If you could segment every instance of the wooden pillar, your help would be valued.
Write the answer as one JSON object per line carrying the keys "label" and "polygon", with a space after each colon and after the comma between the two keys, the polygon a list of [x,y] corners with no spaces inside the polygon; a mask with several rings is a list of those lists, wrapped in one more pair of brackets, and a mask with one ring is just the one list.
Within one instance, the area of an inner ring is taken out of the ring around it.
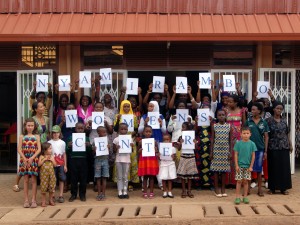
{"label": "wooden pillar", "polygon": [[256,90],[257,86],[257,81],[261,79],[259,79],[260,75],[259,72],[259,68],[272,68],[273,55],[272,50],[272,42],[260,42],[257,44],[256,59],[256,75],[252,77],[252,92],[253,94]]}

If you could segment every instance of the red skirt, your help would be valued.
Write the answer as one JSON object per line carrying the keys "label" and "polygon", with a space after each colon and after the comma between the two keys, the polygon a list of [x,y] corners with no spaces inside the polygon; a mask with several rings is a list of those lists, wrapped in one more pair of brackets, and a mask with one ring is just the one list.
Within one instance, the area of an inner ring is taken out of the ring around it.
{"label": "red skirt", "polygon": [[138,176],[143,176],[152,175],[156,176],[159,172],[159,166],[158,161],[156,156],[144,157],[140,154],[138,167]]}

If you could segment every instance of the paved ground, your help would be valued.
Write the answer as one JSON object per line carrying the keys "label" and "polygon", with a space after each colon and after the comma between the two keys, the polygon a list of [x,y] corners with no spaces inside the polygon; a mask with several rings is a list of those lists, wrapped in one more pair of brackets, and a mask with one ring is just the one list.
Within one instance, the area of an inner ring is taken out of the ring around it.
{"label": "paved ground", "polygon": [[[272,195],[268,195],[265,188],[265,197],[260,197],[256,195],[257,189],[252,189],[249,197],[250,201],[250,205],[245,205],[235,206],[233,203],[235,197],[234,190],[227,189],[228,197],[218,198],[214,196],[214,192],[209,190],[193,191],[195,198],[191,199],[190,198],[182,199],[180,196],[181,191],[178,187],[174,189],[175,199],[162,199],[160,189],[155,190],[156,195],[154,199],[143,199],[141,196],[141,190],[139,189],[130,192],[130,200],[121,200],[117,198],[116,186],[110,182],[107,191],[107,200],[100,202],[95,200],[96,193],[92,189],[91,184],[88,188],[87,195],[87,201],[83,202],[76,200],[70,204],[67,200],[69,197],[69,193],[65,194],[66,202],[55,206],[39,207],[36,209],[23,209],[23,192],[13,192],[12,188],[15,178],[15,174],[0,174],[0,224],[64,224],[152,224],[200,224],[245,224],[300,224],[300,196],[299,192],[300,182],[300,170],[297,170],[295,175],[292,176],[293,182],[293,189],[290,190],[290,194],[286,196],[280,194]],[[38,192],[38,203],[40,203],[40,192]]]}

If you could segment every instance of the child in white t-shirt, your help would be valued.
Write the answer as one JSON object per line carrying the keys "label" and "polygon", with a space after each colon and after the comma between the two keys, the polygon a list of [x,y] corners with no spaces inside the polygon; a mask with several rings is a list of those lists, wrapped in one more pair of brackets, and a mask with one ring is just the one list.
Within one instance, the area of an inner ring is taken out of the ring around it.
{"label": "child in white t-shirt", "polygon": [[[118,197],[121,199],[127,199],[129,198],[128,191],[128,175],[131,161],[130,157],[131,153],[119,153],[120,149],[119,141],[119,137],[116,137],[113,141],[113,148],[115,153],[116,151],[116,160],[115,160],[117,171],[117,179],[118,193]],[[128,133],[128,125],[125,123],[120,123],[119,126],[119,135],[127,135]],[[130,146],[133,147],[133,143],[131,142]]]}
{"label": "child in white t-shirt", "polygon": [[67,159],[65,149],[66,149],[66,145],[64,141],[60,139],[61,135],[61,131],[60,126],[56,125],[52,127],[52,138],[49,142],[52,146],[52,150],[54,158],[56,162],[55,172],[56,178],[59,182],[59,193],[58,202],[63,204],[64,200],[63,196],[64,182],[66,181],[67,163]]}
{"label": "child in white t-shirt", "polygon": [[[172,149],[171,160],[163,159],[160,160],[159,173],[158,177],[162,180],[163,188],[163,196],[161,197],[165,198],[167,197],[174,198],[174,196],[172,193],[172,184],[173,180],[177,178],[176,166],[175,165],[176,150],[173,146]],[[171,136],[168,134],[164,134],[163,137],[163,142],[166,143],[171,143]]]}

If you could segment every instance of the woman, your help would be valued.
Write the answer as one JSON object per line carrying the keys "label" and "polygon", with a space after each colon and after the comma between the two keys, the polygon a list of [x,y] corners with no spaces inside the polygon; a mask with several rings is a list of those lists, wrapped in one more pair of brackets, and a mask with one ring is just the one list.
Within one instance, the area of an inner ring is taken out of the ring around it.
{"label": "woman", "polygon": [[45,112],[45,107],[43,102],[34,102],[32,105],[32,111],[33,109],[32,117],[35,121],[37,124],[37,131],[40,136],[40,140],[42,144],[43,143],[47,142],[47,140],[49,132],[49,118],[43,115]]}
{"label": "woman", "polygon": [[280,190],[282,194],[286,195],[289,194],[287,190],[292,188],[291,176],[290,159],[290,154],[293,150],[291,142],[289,136],[289,129],[286,121],[281,115],[283,111],[284,107],[281,102],[276,102],[273,106],[274,116],[267,119],[267,122],[270,130],[269,137],[269,142],[267,154],[268,161],[269,183],[269,194],[274,194],[276,190]]}
{"label": "woman", "polygon": [[227,117],[226,121],[230,124],[232,133],[231,140],[231,148],[230,146],[231,152],[231,158],[232,156],[231,163],[231,171],[228,175],[227,179],[226,184],[235,185],[236,183],[235,178],[235,174],[234,155],[233,146],[235,145],[236,141],[241,139],[241,128],[242,124],[244,124],[246,120],[246,111],[243,107],[241,102],[240,101],[239,96],[235,95],[230,95],[227,100]]}

